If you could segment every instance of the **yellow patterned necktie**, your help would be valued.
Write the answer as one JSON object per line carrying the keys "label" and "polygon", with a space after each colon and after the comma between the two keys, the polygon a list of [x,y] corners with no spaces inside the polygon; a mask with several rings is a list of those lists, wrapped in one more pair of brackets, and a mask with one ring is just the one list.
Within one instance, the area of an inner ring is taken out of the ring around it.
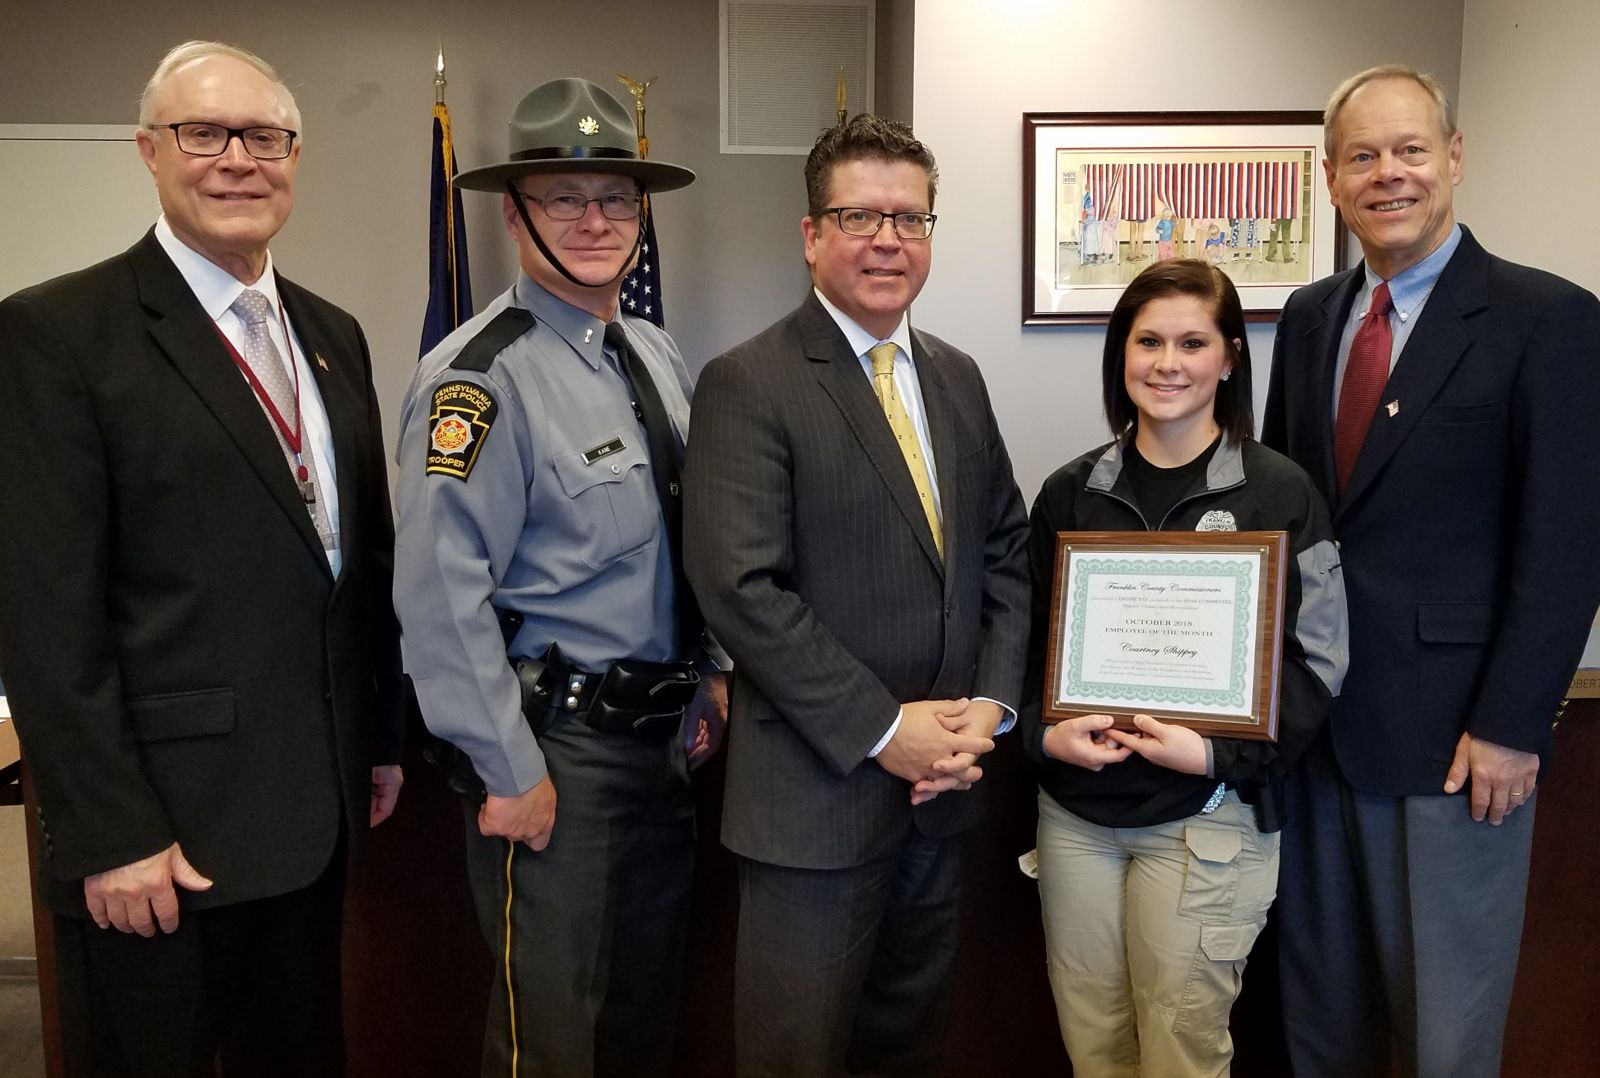
{"label": "yellow patterned necktie", "polygon": [[893,373],[896,345],[885,341],[874,346],[868,352],[872,364],[873,386],[893,433],[896,437],[925,512],[939,556],[943,558],[942,526],[933,496],[929,475],[914,425],[896,391]]}

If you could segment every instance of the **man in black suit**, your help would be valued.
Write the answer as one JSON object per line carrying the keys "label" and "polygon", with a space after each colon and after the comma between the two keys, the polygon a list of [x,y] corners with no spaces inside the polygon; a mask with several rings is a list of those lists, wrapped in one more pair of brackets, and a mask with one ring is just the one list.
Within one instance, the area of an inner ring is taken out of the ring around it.
{"label": "man in black suit", "polygon": [[1600,566],[1591,555],[1600,528],[1600,474],[1592,465],[1600,401],[1590,390],[1600,313],[1596,297],[1565,280],[1492,257],[1454,219],[1451,194],[1461,177],[1462,141],[1443,90],[1430,76],[1389,65],[1355,75],[1336,91],[1326,112],[1326,169],[1333,203],[1363,245],[1365,265],[1309,286],[1289,299],[1278,332],[1262,440],[1302,464],[1334,508],[1350,610],[1350,672],[1321,742],[1307,757],[1283,840],[1279,913],[1286,1031],[1297,1076],[1404,1075],[1496,1076],[1523,920],[1537,776],[1551,743],[1551,726],[1600,598]]}
{"label": "man in black suit", "polygon": [[0,478],[0,650],[28,770],[37,787],[47,903],[54,917],[71,1074],[210,1075],[218,1053],[227,1074],[341,1074],[339,938],[344,856],[350,840],[391,813],[399,789],[398,634],[390,600],[392,533],[381,435],[366,342],[352,317],[274,273],[267,246],[291,210],[300,118],[292,97],[263,60],[228,46],[192,41],[169,52],[145,88],[136,143],[157,184],[163,217],[132,249],[106,262],[21,292],[0,304],[0,415],[7,427],[39,434]]}
{"label": "man in black suit", "polygon": [[910,326],[906,314],[930,270],[936,167],[932,156],[904,125],[860,115],[821,136],[805,167],[810,211],[801,226],[814,287],[796,311],[707,366],[698,385],[686,471],[686,566],[707,621],[735,661],[723,841],[741,857],[735,1025],[740,1074],[929,1073],[939,1058],[956,937],[957,833],[974,821],[979,806],[965,790],[1019,695],[1029,627],[1025,513],[980,372],[971,357]]}

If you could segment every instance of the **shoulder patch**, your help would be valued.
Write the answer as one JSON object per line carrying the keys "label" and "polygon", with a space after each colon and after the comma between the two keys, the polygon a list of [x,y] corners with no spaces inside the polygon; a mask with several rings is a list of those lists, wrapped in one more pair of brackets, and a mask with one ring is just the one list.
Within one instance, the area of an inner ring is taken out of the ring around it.
{"label": "shoulder patch", "polygon": [[534,325],[537,320],[528,310],[512,306],[504,309],[479,330],[457,355],[449,366],[453,369],[487,372],[500,352]]}
{"label": "shoulder patch", "polygon": [[442,474],[465,480],[469,477],[481,448],[498,412],[498,406],[492,394],[483,386],[466,382],[449,382],[434,390],[426,464],[426,474]]}

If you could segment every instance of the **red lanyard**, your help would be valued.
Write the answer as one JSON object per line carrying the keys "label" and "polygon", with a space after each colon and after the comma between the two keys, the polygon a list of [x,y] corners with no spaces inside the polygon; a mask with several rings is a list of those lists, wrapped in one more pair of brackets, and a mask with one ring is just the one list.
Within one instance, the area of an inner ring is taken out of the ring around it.
{"label": "red lanyard", "polygon": [[217,331],[232,358],[249,383],[258,399],[295,457],[297,468],[297,479],[304,484],[310,476],[302,460],[302,417],[300,405],[300,384],[298,364],[294,360],[294,345],[288,329],[280,297],[278,306],[280,321],[289,350],[290,365],[294,375],[295,425],[291,428],[253,370],[219,325]]}

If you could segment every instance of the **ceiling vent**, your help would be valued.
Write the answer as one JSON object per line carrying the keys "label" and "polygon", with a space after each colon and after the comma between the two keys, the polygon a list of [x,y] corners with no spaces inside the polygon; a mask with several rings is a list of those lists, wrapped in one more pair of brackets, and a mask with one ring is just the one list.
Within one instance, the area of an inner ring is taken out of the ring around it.
{"label": "ceiling vent", "polygon": [[794,0],[720,0],[720,51],[721,149],[723,153],[808,154],[820,132],[836,124],[838,81],[843,69],[848,113],[873,111],[875,10],[873,0],[835,0],[831,3],[807,3]]}

